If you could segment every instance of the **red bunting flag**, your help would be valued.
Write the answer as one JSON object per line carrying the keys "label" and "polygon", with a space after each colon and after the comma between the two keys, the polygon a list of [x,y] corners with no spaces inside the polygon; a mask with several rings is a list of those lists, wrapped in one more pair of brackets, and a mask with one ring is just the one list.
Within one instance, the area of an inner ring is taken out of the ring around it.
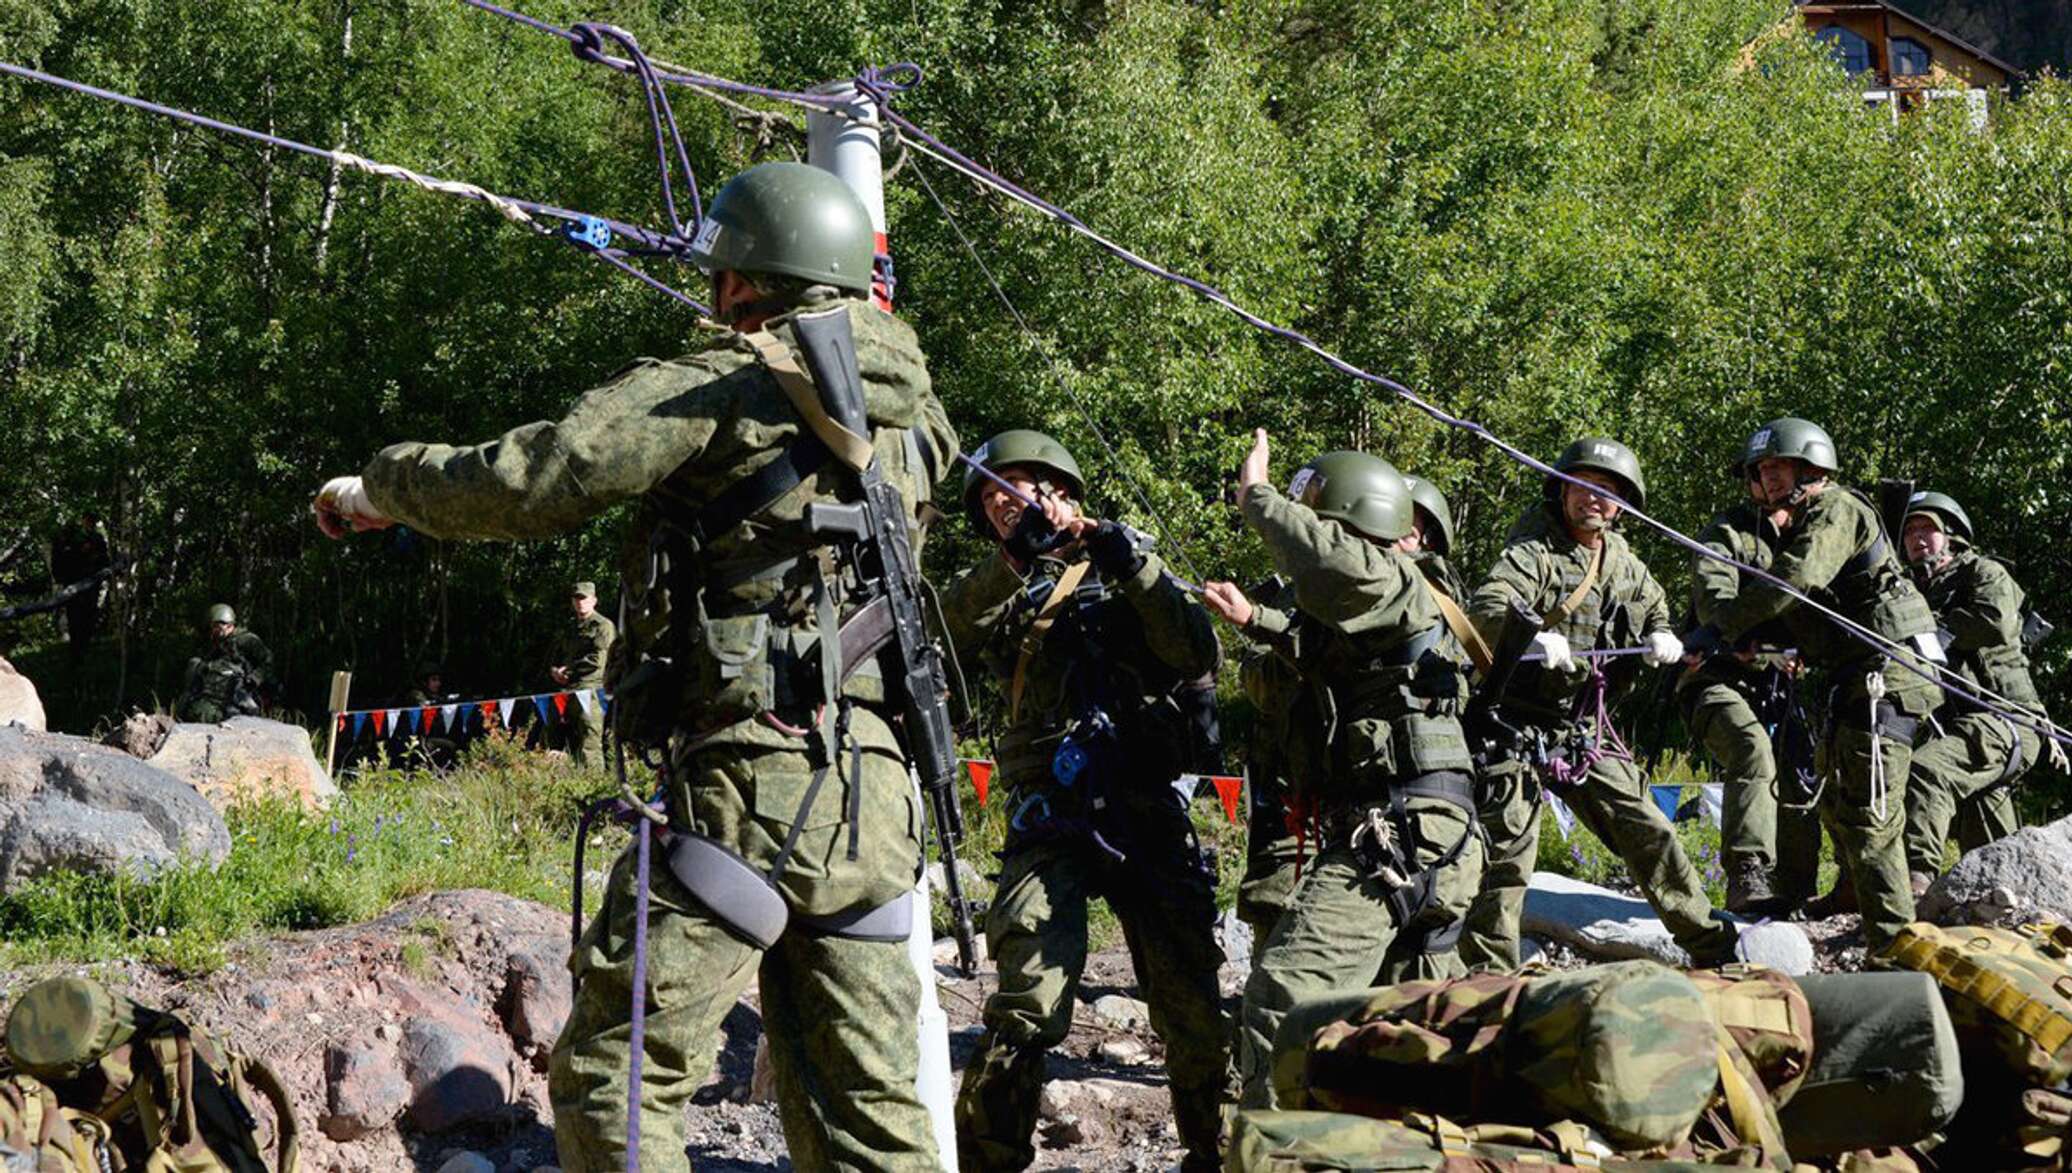
{"label": "red bunting flag", "polygon": [[482,701],[480,705],[484,727],[488,728],[496,713],[496,701],[492,700]]}
{"label": "red bunting flag", "polygon": [[372,712],[372,716],[377,738],[385,736],[386,714],[384,710],[377,709]]}
{"label": "red bunting flag", "polygon": [[987,803],[990,781],[994,766],[991,761],[972,760],[967,763],[979,804],[983,807]]}
{"label": "red bunting flag", "polygon": [[337,731],[341,734],[345,733],[347,722],[347,718],[345,714],[341,713],[337,715]]}
{"label": "red bunting flag", "polygon": [[425,707],[418,710],[418,716],[419,730],[422,735],[428,736],[432,733],[435,716],[435,710],[430,707]]}
{"label": "red bunting flag", "polygon": [[1238,805],[1243,783],[1242,778],[1230,776],[1210,776],[1229,822],[1235,825],[1238,821]]}
{"label": "red bunting flag", "polygon": [[565,716],[566,709],[568,702],[569,694],[565,692],[558,692],[553,695],[553,705],[557,715]]}

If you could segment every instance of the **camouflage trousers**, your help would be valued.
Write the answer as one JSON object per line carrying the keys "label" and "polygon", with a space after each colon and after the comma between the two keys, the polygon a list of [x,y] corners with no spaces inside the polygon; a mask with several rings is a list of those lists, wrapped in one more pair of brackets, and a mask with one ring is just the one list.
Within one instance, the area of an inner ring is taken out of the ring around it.
{"label": "camouflage trousers", "polygon": [[[1683,849],[1671,823],[1650,796],[1644,776],[1632,761],[1606,757],[1593,764],[1580,785],[1559,792],[1581,822],[1620,858],[1665,927],[1699,965],[1730,960],[1738,935],[1732,924],[1716,919],[1700,875]],[[1519,967],[1521,923],[1526,890],[1536,866],[1543,806],[1538,779],[1527,762],[1512,760],[1487,766],[1479,780],[1479,817],[1489,844],[1489,859],[1480,893],[1475,898],[1461,942],[1461,957],[1471,969],[1513,971]]]}
{"label": "camouflage trousers", "polygon": [[[882,903],[915,883],[919,810],[904,766],[894,753],[863,753],[859,859],[847,859],[849,780],[832,776],[809,808],[782,887],[795,915],[790,928],[767,953],[743,941],[677,881],[657,851],[651,871],[642,1087],[628,1090],[635,897],[633,852],[624,852],[613,868],[602,907],[569,960],[577,985],[573,1011],[551,1055],[549,1082],[561,1168],[572,1173],[623,1169],[629,1103],[638,1105],[645,1168],[683,1168],[685,1108],[713,1062],[721,1024],[749,982],[756,981],[790,1159],[798,1170],[938,1170],[932,1120],[917,1096],[919,980],[903,943],[858,941],[809,933],[796,918]],[[808,754],[787,750],[706,750],[676,770],[671,798],[676,820],[731,846],[765,870],[799,811],[812,771]],[[890,730],[858,713],[872,746],[890,742]]]}
{"label": "camouflage trousers", "polygon": [[[1867,668],[1858,666],[1836,671],[1827,729],[1816,754],[1816,767],[1822,779],[1821,816],[1835,842],[1838,859],[1854,882],[1868,952],[1877,953],[1915,916],[1903,839],[1914,738],[1901,727],[1888,727],[1873,735]],[[1941,688],[1903,669],[1892,667],[1883,672],[1889,710],[1899,721],[1922,721],[1941,703]]]}
{"label": "camouflage trousers", "polygon": [[[1236,916],[1252,930],[1254,943],[1253,958],[1256,963],[1258,949],[1288,906],[1296,881],[1302,845],[1288,829],[1281,788],[1275,785],[1270,794],[1255,795],[1248,808],[1246,866],[1239,885],[1235,908]],[[1261,786],[1256,780],[1250,785]]]}
{"label": "camouflage trousers", "polygon": [[1946,844],[1954,827],[1960,850],[1968,851],[2012,834],[2021,825],[2014,797],[2015,786],[2041,756],[2042,744],[2037,734],[1982,711],[1942,720],[1942,731],[1914,751],[1907,789],[1905,846],[1909,870],[1932,876],[1943,872]]}
{"label": "camouflage trousers", "polygon": [[562,744],[574,765],[589,768],[602,768],[607,764],[603,752],[604,719],[598,705],[585,706],[570,697],[565,723],[559,731]]}
{"label": "camouflage trousers", "polygon": [[984,1036],[964,1075],[956,1107],[959,1167],[967,1173],[1024,1169],[1032,1163],[1047,1051],[1067,1038],[1088,951],[1088,907],[1091,900],[1104,897],[1121,924],[1152,1027],[1163,1043],[1175,1119],[1189,1173],[1220,1168],[1218,1138],[1229,1043],[1216,975],[1224,956],[1214,936],[1215,903],[1212,879],[1202,866],[1184,814],[1176,807],[1160,812],[1125,845],[1128,859],[1119,863],[1080,837],[1054,839],[1007,853],[985,931],[1000,983],[983,1008]]}
{"label": "camouflage trousers", "polygon": [[1282,1020],[1295,1003],[1372,985],[1386,968],[1401,977],[1452,977],[1465,971],[1452,949],[1427,954],[1423,943],[1428,930],[1439,930],[1463,918],[1482,880],[1483,850],[1468,813],[1442,799],[1419,797],[1406,800],[1405,807],[1415,834],[1414,858],[1423,867],[1433,867],[1466,837],[1464,849],[1453,861],[1438,868],[1430,903],[1402,925],[1390,905],[1391,886],[1354,852],[1340,833],[1309,862],[1286,910],[1259,950],[1243,996],[1240,1060],[1245,1108],[1273,1106],[1274,1041]]}
{"label": "camouflage trousers", "polygon": [[1789,794],[1800,787],[1780,779],[1771,735],[1758,716],[1745,692],[1725,682],[1706,680],[1685,685],[1680,694],[1690,731],[1716,761],[1723,800],[1721,855],[1730,881],[1743,867],[1753,867],[1767,875],[1776,894],[1796,904],[1810,898],[1817,883],[1820,837],[1817,809],[1810,798]]}

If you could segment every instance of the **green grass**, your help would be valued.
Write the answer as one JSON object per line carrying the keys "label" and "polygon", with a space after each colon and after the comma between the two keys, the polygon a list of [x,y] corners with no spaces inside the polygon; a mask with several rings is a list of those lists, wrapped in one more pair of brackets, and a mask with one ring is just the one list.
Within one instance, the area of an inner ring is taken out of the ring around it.
{"label": "green grass", "polygon": [[[182,865],[145,880],[116,876],[58,875],[31,880],[0,900],[0,966],[135,958],[191,974],[218,968],[238,942],[270,932],[321,928],[375,918],[400,899],[433,890],[480,887],[565,908],[570,894],[571,837],[582,800],[612,790],[609,778],[493,740],[477,746],[460,768],[445,776],[413,771],[373,771],[349,782],[329,813],[311,814],[284,801],[242,805],[228,812],[233,850],[220,868]],[[622,831],[593,831],[592,859],[606,862],[625,840]],[[420,963],[429,967],[445,945],[437,931],[412,935]]]}

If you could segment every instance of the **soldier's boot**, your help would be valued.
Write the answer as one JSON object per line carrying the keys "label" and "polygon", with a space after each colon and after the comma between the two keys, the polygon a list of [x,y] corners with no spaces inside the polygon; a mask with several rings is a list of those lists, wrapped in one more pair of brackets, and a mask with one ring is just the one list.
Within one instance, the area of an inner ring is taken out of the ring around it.
{"label": "soldier's boot", "polygon": [[1757,918],[1775,916],[1783,903],[1772,888],[1770,870],[1759,857],[1740,857],[1734,861],[1728,877],[1725,904],[1727,911],[1743,917]]}
{"label": "soldier's boot", "polygon": [[1035,1159],[1033,1134],[1039,1117],[1041,1092],[1045,1076],[1046,1048],[1006,1043],[988,1030],[965,1073],[954,1109],[959,1169],[979,1173],[1025,1170]]}
{"label": "soldier's boot", "polygon": [[1834,887],[1826,894],[1805,904],[1801,910],[1807,920],[1820,920],[1843,914],[1858,913],[1860,909],[1853,877],[1846,870],[1838,876]]}
{"label": "soldier's boot", "polygon": [[1219,1097],[1217,1084],[1189,1088],[1173,1087],[1171,1098],[1175,1115],[1176,1132],[1187,1152],[1180,1165],[1181,1173],[1215,1173],[1222,1168],[1220,1141],[1223,1119],[1221,1104],[1227,1101]]}

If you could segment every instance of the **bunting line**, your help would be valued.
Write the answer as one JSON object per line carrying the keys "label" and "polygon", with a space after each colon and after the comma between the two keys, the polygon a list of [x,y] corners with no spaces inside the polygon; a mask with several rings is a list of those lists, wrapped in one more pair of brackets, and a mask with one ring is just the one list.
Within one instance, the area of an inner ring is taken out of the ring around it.
{"label": "bunting line", "polygon": [[376,739],[405,735],[431,736],[435,730],[448,732],[486,726],[493,717],[508,729],[519,701],[531,705],[543,719],[551,721],[568,714],[571,697],[583,714],[610,713],[610,697],[600,687],[507,697],[443,701],[421,706],[380,707],[334,711],[331,716],[339,735],[357,741],[371,723]]}

